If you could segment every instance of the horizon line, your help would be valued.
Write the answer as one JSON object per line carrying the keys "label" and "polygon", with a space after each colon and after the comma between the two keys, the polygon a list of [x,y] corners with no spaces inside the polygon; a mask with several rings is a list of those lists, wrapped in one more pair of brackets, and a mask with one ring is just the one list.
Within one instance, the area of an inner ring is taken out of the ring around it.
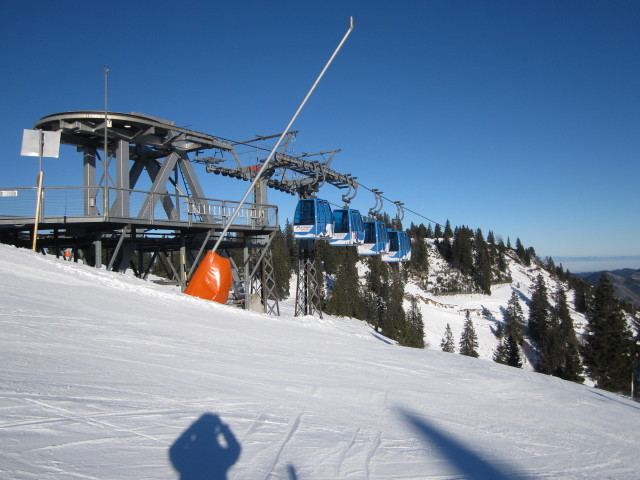
{"label": "horizon line", "polygon": [[584,261],[599,261],[606,260],[604,261],[617,260],[640,260],[640,255],[630,255],[608,256],[597,256],[551,256],[555,260],[561,260]]}

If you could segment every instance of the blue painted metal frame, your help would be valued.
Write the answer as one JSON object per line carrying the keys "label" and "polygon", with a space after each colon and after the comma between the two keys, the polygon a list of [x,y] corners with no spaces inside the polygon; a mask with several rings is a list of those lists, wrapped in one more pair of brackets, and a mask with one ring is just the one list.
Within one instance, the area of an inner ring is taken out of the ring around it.
{"label": "blue painted metal frame", "polygon": [[400,262],[405,262],[411,260],[411,250],[409,237],[407,231],[398,231],[390,229],[388,231],[390,242],[389,252],[382,254],[382,260],[389,263]]}
{"label": "blue painted metal frame", "polygon": [[365,232],[365,239],[363,244],[358,246],[358,254],[363,255],[380,255],[389,251],[389,241],[388,232],[384,222],[378,221],[372,221],[368,222],[364,222]]}
{"label": "blue painted metal frame", "polygon": [[303,239],[324,239],[331,238],[334,229],[332,212],[328,201],[321,199],[313,198],[311,199],[300,199],[297,205],[294,220],[293,230],[294,238]]}
{"label": "blue painted metal frame", "polygon": [[334,232],[330,240],[330,245],[335,246],[345,246],[360,245],[364,243],[365,234],[364,229],[364,224],[360,212],[355,209],[343,208],[345,209],[337,209],[333,211],[334,228]]}

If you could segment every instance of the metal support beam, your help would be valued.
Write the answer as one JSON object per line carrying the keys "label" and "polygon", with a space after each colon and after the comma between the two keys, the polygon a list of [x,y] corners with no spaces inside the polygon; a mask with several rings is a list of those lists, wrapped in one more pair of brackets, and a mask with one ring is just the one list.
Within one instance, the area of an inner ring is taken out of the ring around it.
{"label": "metal support beam", "polygon": [[280,314],[278,298],[275,289],[276,285],[273,264],[273,258],[271,248],[265,247],[266,254],[262,259],[260,263],[261,267],[260,284],[260,293],[263,305],[267,314],[279,316]]}
{"label": "metal support beam", "polygon": [[[157,173],[149,172],[156,178],[153,178],[153,184],[139,212],[139,217],[144,218],[152,218],[152,212],[156,202],[161,199],[164,201],[171,198],[167,193],[166,184],[179,158],[178,154],[174,152],[167,157],[162,164]],[[170,202],[173,208],[167,212],[167,216],[171,219],[175,217],[173,202]],[[164,205],[166,211],[168,205]]]}
{"label": "metal support beam", "polygon": [[159,254],[159,252],[156,248],[153,253],[148,264],[146,269],[143,273],[141,278],[145,279],[145,281],[152,270],[155,263],[158,258]]}
{"label": "metal support beam", "polygon": [[244,304],[245,309],[250,309],[250,295],[251,291],[250,284],[250,274],[251,270],[250,265],[250,258],[248,244],[248,240],[246,236],[244,237],[243,254],[243,272],[244,294],[245,295]]}
{"label": "metal support beam", "polygon": [[183,293],[187,283],[186,262],[186,245],[184,236],[180,236],[180,277],[179,282]]}
{"label": "metal support beam", "polygon": [[129,217],[130,213],[129,198],[129,191],[130,187],[129,180],[129,143],[125,140],[117,140],[116,155],[116,199],[111,210],[111,215],[119,217]]}
{"label": "metal support beam", "polygon": [[117,267],[116,271],[122,273],[126,272],[126,270],[132,266],[132,259],[135,252],[137,248],[136,232],[136,228],[130,228],[128,238],[129,236],[129,241],[123,244],[120,249],[121,253],[120,260]]}
{"label": "metal support beam", "polygon": [[121,234],[118,241],[117,245],[113,252],[107,269],[110,271],[112,270],[113,266],[122,246],[125,237],[127,233],[131,227],[131,225],[126,225],[122,230]]}
{"label": "metal support beam", "polygon": [[195,204],[204,204],[203,199],[206,197],[192,165],[185,151],[181,151],[178,163],[179,168],[180,168],[191,197],[192,197]]}
{"label": "metal support beam", "polygon": [[98,214],[97,203],[96,199],[97,195],[96,172],[96,152],[94,148],[85,148],[83,151],[83,185],[85,188],[83,193],[84,207],[84,216],[94,216]]}
{"label": "metal support beam", "polygon": [[319,291],[319,286],[315,264],[315,252],[313,240],[299,240],[299,265],[296,291],[295,316],[313,315],[317,313],[323,319],[321,307],[321,299]]}
{"label": "metal support beam", "polygon": [[94,242],[94,249],[95,253],[94,266],[96,268],[101,268],[102,266],[102,237],[100,233],[98,233]]}
{"label": "metal support beam", "polygon": [[187,276],[187,282],[190,280],[195,270],[198,265],[203,252],[210,238],[214,231],[215,230],[211,229],[207,233],[203,242],[196,256],[193,261],[190,269]]}

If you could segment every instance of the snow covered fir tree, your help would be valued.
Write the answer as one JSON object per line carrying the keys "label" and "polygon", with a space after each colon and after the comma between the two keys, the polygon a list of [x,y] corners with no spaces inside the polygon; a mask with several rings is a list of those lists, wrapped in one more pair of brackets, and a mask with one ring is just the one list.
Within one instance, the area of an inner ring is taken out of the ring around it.
{"label": "snow covered fir tree", "polygon": [[[410,263],[383,263],[378,256],[360,257],[354,247],[335,248],[322,241],[316,242],[316,268],[322,289],[323,310],[332,315],[356,318],[371,324],[378,332],[404,346],[416,348],[428,348],[490,360],[629,395],[640,349],[640,316],[634,306],[618,302],[605,276],[596,288],[554,264],[551,258],[539,259],[533,247],[525,247],[518,237],[514,247],[492,231],[486,233],[463,226],[453,228],[448,220],[445,225],[411,225],[409,229],[412,253]],[[297,265],[297,244],[289,222],[273,242],[277,289],[282,298],[296,293],[291,287]],[[403,229],[397,218],[390,219],[386,214],[378,217],[391,228]],[[634,388],[638,391],[638,378],[634,378]]]}

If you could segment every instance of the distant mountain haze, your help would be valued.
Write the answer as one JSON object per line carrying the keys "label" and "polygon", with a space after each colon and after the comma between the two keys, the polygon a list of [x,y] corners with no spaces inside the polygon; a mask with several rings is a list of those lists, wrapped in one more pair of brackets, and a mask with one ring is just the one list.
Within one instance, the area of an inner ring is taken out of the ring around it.
{"label": "distant mountain haze", "polygon": [[634,269],[626,268],[610,271],[589,272],[574,274],[577,276],[586,280],[593,285],[597,285],[602,274],[606,273],[614,287],[617,298],[630,303],[640,309],[640,269]]}

